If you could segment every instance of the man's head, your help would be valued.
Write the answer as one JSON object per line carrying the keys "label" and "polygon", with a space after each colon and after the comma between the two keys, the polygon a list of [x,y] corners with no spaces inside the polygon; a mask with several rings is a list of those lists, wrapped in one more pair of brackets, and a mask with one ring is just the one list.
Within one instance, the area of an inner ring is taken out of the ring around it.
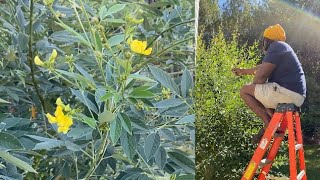
{"label": "man's head", "polygon": [[263,50],[266,51],[271,43],[275,41],[285,41],[286,39],[286,34],[284,30],[280,24],[275,24],[277,25],[270,26],[266,29],[265,30],[263,34]]}

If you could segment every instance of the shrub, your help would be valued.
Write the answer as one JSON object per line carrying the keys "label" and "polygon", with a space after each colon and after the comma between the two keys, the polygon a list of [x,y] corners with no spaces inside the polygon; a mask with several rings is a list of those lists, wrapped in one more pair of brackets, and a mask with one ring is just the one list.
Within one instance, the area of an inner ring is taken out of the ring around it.
{"label": "shrub", "polygon": [[253,67],[259,60],[260,56],[258,52],[257,43],[251,46],[239,45],[238,40],[238,34],[234,33],[231,41],[226,40],[222,31],[214,35],[210,45],[207,50],[202,40],[198,40],[198,45],[196,53],[196,85],[195,89],[196,107],[196,161],[197,179],[240,179],[243,171],[250,159],[256,146],[250,144],[252,136],[262,127],[262,121],[257,118],[244,103],[240,98],[239,93],[240,88],[245,84],[251,82],[253,77],[247,76],[237,77],[232,73],[231,69],[235,67],[240,67],[244,68]]}

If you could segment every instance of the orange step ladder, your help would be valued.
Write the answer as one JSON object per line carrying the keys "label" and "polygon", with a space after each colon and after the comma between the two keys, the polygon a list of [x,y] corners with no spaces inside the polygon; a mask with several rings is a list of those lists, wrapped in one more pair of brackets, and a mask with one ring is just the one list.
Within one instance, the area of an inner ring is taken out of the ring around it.
{"label": "orange step ladder", "polygon": [[[300,117],[299,112],[299,108],[293,104],[280,103],[277,107],[273,116],[256,150],[241,179],[242,180],[251,180],[254,176],[260,165],[262,167],[261,171],[258,177],[258,180],[265,180],[268,173],[272,165],[274,158],[275,158],[282,141],[285,133],[288,128],[289,153],[290,175],[290,180],[307,180],[303,144]],[[269,147],[272,136],[273,138],[273,142],[266,159],[262,159]],[[300,173],[297,173],[296,151],[298,151]]]}

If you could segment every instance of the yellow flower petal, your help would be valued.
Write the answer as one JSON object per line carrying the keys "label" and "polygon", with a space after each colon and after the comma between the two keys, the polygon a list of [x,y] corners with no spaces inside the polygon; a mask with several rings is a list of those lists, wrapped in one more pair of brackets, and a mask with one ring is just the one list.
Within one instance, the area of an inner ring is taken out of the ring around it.
{"label": "yellow flower petal", "polygon": [[63,117],[64,115],[62,106],[60,106],[58,105],[56,109],[55,114],[56,118]]}
{"label": "yellow flower petal", "polygon": [[150,55],[152,51],[152,48],[149,48],[142,53],[145,55]]}
{"label": "yellow flower petal", "polygon": [[54,48],[52,52],[52,53],[49,59],[50,64],[51,63],[55,63],[54,62],[57,56],[57,52]]}
{"label": "yellow flower petal", "polygon": [[61,132],[65,134],[69,131],[69,127],[61,126],[59,126],[58,129],[58,133],[62,133]]}
{"label": "yellow flower petal", "polygon": [[52,124],[57,122],[57,119],[53,116],[51,114],[47,113],[46,116],[48,119],[49,123],[51,123]]}
{"label": "yellow flower petal", "polygon": [[70,112],[71,110],[71,108],[69,104],[65,106],[64,107],[64,111],[66,112]]}
{"label": "yellow flower petal", "polygon": [[44,66],[44,62],[42,61],[41,60],[37,55],[34,59],[35,64],[39,66]]}
{"label": "yellow flower petal", "polygon": [[64,106],[64,105],[60,97],[58,99],[57,97],[56,104],[58,106]]}

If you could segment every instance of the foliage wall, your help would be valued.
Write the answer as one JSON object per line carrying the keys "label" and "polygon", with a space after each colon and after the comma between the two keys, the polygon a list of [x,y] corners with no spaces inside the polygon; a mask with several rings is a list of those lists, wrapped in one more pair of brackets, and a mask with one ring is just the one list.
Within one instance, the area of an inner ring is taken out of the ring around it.
{"label": "foliage wall", "polygon": [[193,100],[191,92],[193,88],[192,66],[194,50],[194,1],[164,0],[149,4],[142,1],[76,0],[43,0],[2,1],[0,8],[0,66],[1,70],[0,90],[0,179],[7,179],[136,179],[177,179],[194,177],[194,136],[195,138]]}
{"label": "foliage wall", "polygon": [[[258,130],[257,119],[246,107],[241,100],[239,94],[240,87],[244,84],[250,82],[250,77],[239,78],[234,76],[231,71],[232,67],[238,63],[244,67],[252,65],[255,61],[247,61],[247,59],[255,58],[255,46],[239,48],[236,34],[233,40],[229,42],[225,39],[221,31],[213,37],[210,47],[207,50],[204,43],[200,40],[196,52],[196,86],[195,93],[197,114],[196,112],[196,159],[197,179],[239,179],[241,172],[253,150],[253,146],[249,144],[251,136],[254,132]],[[249,58],[245,54],[249,52]]]}
{"label": "foliage wall", "polygon": [[199,30],[205,33],[204,40],[209,41],[214,34],[218,32],[219,28],[221,27],[227,39],[232,39],[232,33],[235,31],[239,32],[239,36],[240,44],[252,44],[256,41],[260,41],[263,30],[271,25],[279,23],[283,26],[286,31],[287,37],[287,41],[293,48],[297,54],[306,74],[307,82],[307,98],[303,106],[304,117],[303,118],[303,130],[305,135],[313,138],[319,128],[318,120],[320,117],[317,108],[320,104],[320,100],[316,95],[320,86],[313,83],[320,80],[319,62],[320,34],[318,30],[320,26],[320,20],[316,17],[320,14],[319,9],[320,4],[319,1],[311,1],[303,0],[299,1],[293,0],[266,0],[260,1],[256,0],[248,1],[238,0],[226,1],[222,4],[215,0],[205,0],[200,2],[200,11]]}

